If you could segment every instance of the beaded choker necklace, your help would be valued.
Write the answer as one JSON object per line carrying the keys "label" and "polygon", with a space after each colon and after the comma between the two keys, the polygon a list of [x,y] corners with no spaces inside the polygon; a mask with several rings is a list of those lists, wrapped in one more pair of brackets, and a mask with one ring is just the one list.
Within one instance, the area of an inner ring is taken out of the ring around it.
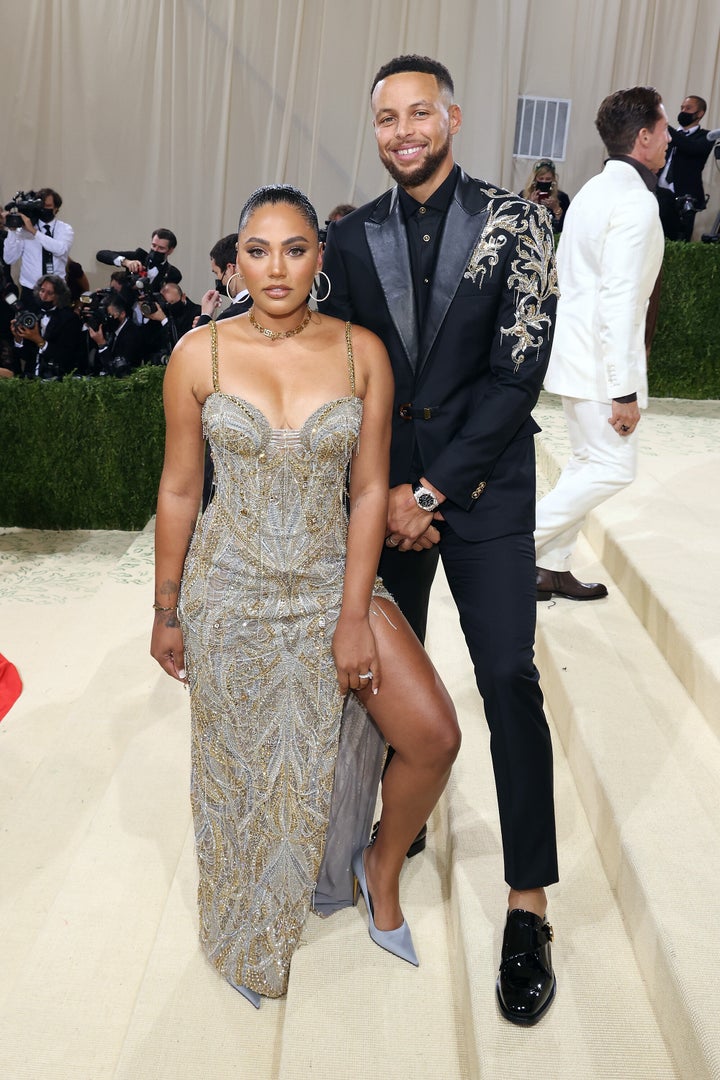
{"label": "beaded choker necklace", "polygon": [[273,331],[264,327],[258,323],[254,316],[252,307],[248,313],[250,323],[262,334],[271,340],[277,340],[292,337],[302,332],[309,324],[311,317],[311,312],[308,307],[306,314],[302,322],[296,328],[286,331]]}

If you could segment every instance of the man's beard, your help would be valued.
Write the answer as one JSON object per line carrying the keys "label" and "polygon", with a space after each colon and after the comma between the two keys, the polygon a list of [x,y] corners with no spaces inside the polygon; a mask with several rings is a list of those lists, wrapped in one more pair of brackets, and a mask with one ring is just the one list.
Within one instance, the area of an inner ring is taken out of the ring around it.
{"label": "man's beard", "polygon": [[412,189],[423,185],[430,180],[449,155],[451,147],[451,138],[448,133],[445,143],[434,152],[429,154],[413,172],[404,171],[397,167],[395,160],[388,152],[388,159],[381,158],[386,169],[394,180],[405,189]]}

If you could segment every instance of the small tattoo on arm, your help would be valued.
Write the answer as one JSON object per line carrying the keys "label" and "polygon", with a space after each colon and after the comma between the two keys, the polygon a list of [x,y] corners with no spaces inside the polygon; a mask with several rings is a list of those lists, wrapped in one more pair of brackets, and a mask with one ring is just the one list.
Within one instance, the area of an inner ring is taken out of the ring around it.
{"label": "small tattoo on arm", "polygon": [[164,597],[174,596],[177,594],[179,586],[177,582],[168,579],[159,586],[159,594]]}

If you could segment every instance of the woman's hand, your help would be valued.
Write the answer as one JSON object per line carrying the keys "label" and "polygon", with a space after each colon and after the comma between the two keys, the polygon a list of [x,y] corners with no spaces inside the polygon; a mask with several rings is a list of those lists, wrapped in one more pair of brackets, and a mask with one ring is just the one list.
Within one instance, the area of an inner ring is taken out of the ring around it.
{"label": "woman's hand", "polygon": [[176,610],[168,612],[156,612],[154,620],[151,642],[151,655],[170,676],[182,682],[187,682],[184,664],[184,647],[182,633]]}
{"label": "woman's hand", "polygon": [[336,667],[340,692],[345,696],[350,690],[361,691],[372,689],[373,694],[377,694],[381,681],[380,663],[375,640],[370,624],[369,615],[362,617],[349,616],[341,612],[333,638],[332,651]]}

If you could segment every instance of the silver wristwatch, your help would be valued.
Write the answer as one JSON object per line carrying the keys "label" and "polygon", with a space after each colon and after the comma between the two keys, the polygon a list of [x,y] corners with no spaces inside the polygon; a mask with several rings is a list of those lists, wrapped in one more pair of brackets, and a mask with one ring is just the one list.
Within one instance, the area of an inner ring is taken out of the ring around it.
{"label": "silver wristwatch", "polygon": [[439,502],[433,493],[425,486],[418,482],[413,485],[412,490],[413,496],[419,508],[430,513],[434,512],[439,506]]}

